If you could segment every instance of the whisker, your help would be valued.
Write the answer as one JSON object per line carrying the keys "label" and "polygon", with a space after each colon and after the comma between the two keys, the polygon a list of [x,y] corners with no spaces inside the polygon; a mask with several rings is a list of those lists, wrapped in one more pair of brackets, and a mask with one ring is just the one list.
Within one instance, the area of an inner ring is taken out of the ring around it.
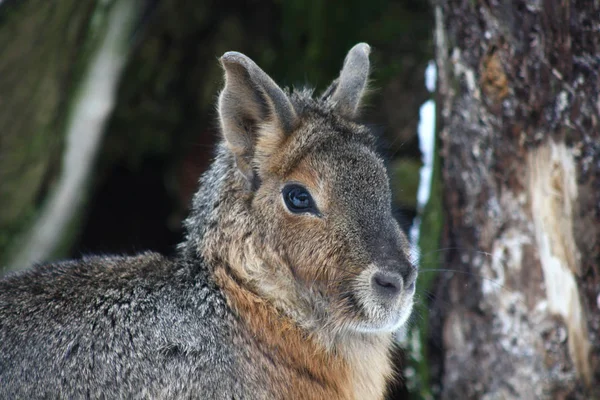
{"label": "whisker", "polygon": [[425,268],[427,269],[422,269],[418,272],[441,272],[454,273],[468,276],[481,279],[493,284],[504,290],[510,292],[514,292],[509,289],[495,280],[481,275],[473,272],[456,270],[443,268]]}
{"label": "whisker", "polygon": [[486,257],[493,257],[492,253],[487,252],[480,250],[470,249],[462,247],[445,247],[447,248],[442,248],[426,252],[427,253],[419,253],[417,252],[412,254],[412,256],[409,260],[413,263],[417,263],[421,262],[424,257],[428,257],[444,252],[455,250],[459,250],[474,254],[482,255]]}

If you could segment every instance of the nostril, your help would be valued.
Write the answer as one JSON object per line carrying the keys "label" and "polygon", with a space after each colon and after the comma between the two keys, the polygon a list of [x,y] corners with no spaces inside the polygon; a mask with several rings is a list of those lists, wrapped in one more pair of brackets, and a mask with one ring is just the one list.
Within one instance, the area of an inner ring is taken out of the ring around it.
{"label": "nostril", "polygon": [[384,277],[376,277],[375,279],[377,284],[385,288],[395,288],[396,286],[394,283],[394,282],[389,281],[388,278]]}
{"label": "nostril", "polygon": [[377,293],[389,297],[393,296],[397,296],[400,292],[402,288],[402,280],[401,276],[397,274],[380,272],[376,272],[373,276],[372,281],[372,285]]}
{"label": "nostril", "polygon": [[405,283],[407,291],[411,292],[415,290],[416,282],[418,276],[417,271],[415,268],[410,274]]}

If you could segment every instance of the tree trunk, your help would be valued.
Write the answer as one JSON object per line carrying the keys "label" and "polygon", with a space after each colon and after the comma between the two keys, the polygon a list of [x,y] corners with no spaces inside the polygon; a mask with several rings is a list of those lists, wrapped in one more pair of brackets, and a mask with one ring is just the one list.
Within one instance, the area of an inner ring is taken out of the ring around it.
{"label": "tree trunk", "polygon": [[444,349],[438,379],[443,399],[486,398],[555,399],[560,398],[587,399],[600,397],[600,245],[600,3],[596,1],[519,1],[434,0],[439,94],[439,115],[446,226],[442,241],[444,267],[455,272],[445,272],[437,279],[438,299],[433,306],[432,332],[439,332],[430,340]]}
{"label": "tree trunk", "polygon": [[0,7],[0,93],[0,273],[7,260],[7,255],[16,245],[15,236],[25,230],[36,213],[39,199],[48,188],[48,181],[56,177],[64,138],[63,129],[68,106],[67,95],[72,91],[77,73],[73,59],[78,59],[78,51],[85,45],[89,22],[94,12],[95,2],[83,2],[66,0],[59,6],[46,2],[26,2],[10,1]]}

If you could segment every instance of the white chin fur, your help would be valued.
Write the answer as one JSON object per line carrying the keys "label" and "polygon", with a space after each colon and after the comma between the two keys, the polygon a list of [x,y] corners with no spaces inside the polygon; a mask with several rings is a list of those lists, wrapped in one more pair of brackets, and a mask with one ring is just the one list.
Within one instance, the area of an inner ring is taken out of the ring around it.
{"label": "white chin fur", "polygon": [[356,281],[355,290],[357,294],[357,298],[366,315],[366,320],[356,324],[356,330],[360,332],[394,332],[401,328],[407,321],[412,311],[413,303],[413,293],[404,293],[400,295],[396,303],[392,305],[384,305],[371,290],[371,275],[378,270],[375,265],[371,265],[359,274]]}
{"label": "white chin fur", "polygon": [[363,321],[357,324],[356,329],[357,331],[367,333],[390,332],[395,332],[402,328],[407,321],[409,316],[412,309],[412,305],[409,309],[403,311],[398,315],[394,315],[390,316],[389,321],[376,319],[369,321]]}

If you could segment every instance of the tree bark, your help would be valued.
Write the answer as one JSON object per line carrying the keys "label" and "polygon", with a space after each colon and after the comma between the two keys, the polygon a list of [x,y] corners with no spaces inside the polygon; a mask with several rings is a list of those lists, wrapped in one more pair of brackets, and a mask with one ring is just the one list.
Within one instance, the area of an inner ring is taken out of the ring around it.
{"label": "tree bark", "polygon": [[437,279],[438,298],[433,307],[431,341],[444,349],[438,378],[442,398],[588,399],[600,397],[600,272],[598,267],[600,259],[600,3],[596,1],[512,1],[434,0],[436,49],[437,53],[443,190],[446,226],[442,241],[444,267],[454,272],[445,272]]}

